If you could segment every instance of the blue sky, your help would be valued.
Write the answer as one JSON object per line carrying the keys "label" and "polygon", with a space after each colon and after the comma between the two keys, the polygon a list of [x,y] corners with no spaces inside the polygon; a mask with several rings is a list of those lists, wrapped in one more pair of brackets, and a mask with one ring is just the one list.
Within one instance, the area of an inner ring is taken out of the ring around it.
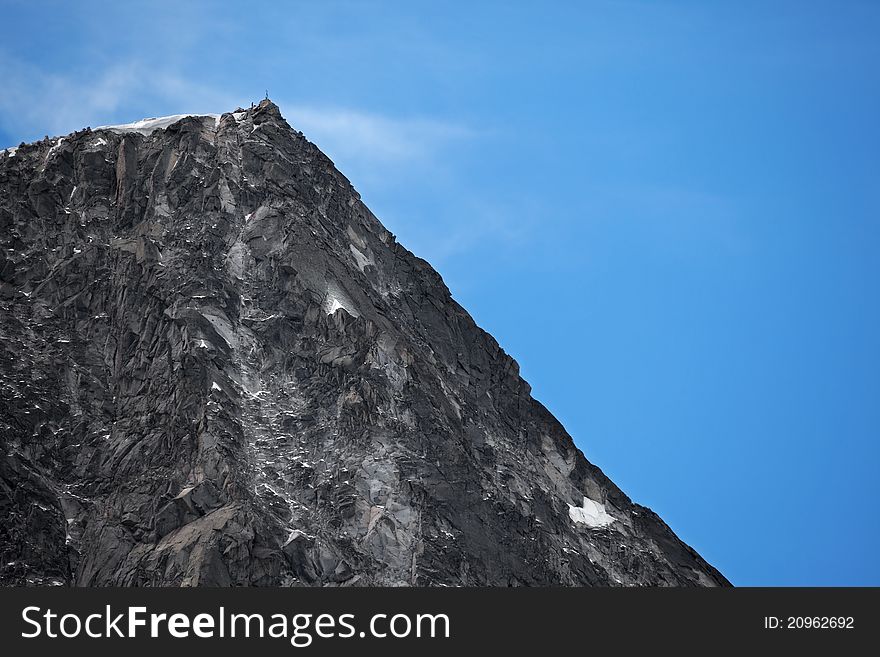
{"label": "blue sky", "polygon": [[228,111],[270,94],[290,122],[328,152],[399,241],[437,267],[457,299],[518,360],[536,395],[559,417],[585,453],[637,501],[650,506],[737,585],[880,585],[880,476],[880,257],[880,4],[853,2],[400,2],[154,2],[0,2],[0,147],[80,128],[175,113]]}

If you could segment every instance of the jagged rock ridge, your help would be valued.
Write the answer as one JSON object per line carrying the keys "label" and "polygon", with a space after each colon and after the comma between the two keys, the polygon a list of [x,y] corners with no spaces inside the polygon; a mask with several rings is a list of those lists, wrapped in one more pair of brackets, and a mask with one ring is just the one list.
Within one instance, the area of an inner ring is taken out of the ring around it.
{"label": "jagged rock ridge", "polygon": [[327,157],[284,121],[276,105],[267,100],[245,111],[78,132],[0,154],[0,584],[123,585],[724,585],[728,583],[648,509],[635,504],[581,454],[561,425],[533,398],[514,361],[455,302],[437,272],[394,241]]}

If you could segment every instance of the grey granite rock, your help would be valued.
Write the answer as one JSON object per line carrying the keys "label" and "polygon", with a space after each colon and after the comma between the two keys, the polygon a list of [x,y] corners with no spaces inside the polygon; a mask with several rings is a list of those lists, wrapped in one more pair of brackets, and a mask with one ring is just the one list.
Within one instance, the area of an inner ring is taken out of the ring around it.
{"label": "grey granite rock", "polygon": [[153,125],[86,130],[0,154],[0,530],[0,584],[122,585],[727,585],[727,580],[684,543],[651,511],[634,503],[581,454],[559,422],[531,395],[515,361],[453,300],[437,271],[395,242],[328,158],[285,122],[274,103],[213,117],[186,117]]}

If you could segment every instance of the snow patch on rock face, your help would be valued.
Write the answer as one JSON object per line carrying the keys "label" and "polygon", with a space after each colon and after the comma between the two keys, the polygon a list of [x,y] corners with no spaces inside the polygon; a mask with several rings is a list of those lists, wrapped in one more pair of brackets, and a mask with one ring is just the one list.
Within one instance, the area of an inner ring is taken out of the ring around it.
{"label": "snow patch on rock face", "polygon": [[4,149],[1,153],[9,157],[13,157],[15,156],[18,149],[18,147],[9,147],[11,148]]}
{"label": "snow patch on rock face", "polygon": [[341,308],[354,317],[356,317],[360,314],[355,310],[354,305],[345,293],[341,291],[337,285],[331,283],[328,287],[323,303],[324,311],[329,315],[331,315]]}
{"label": "snow patch on rock face", "polygon": [[340,308],[344,309],[343,304],[337,298],[333,297],[328,297],[327,310],[328,314],[332,314],[336,312]]}
{"label": "snow patch on rock face", "polygon": [[209,117],[214,119],[215,129],[219,124],[220,118],[219,114],[181,114],[163,117],[147,118],[127,124],[100,126],[94,130],[106,130],[121,134],[131,132],[139,133],[146,136],[159,129],[164,129],[185,118],[190,117]]}
{"label": "snow patch on rock face", "polygon": [[572,521],[576,523],[581,523],[593,528],[598,528],[607,527],[616,520],[607,513],[604,505],[596,502],[584,496],[582,506],[580,507],[569,504],[569,515]]}

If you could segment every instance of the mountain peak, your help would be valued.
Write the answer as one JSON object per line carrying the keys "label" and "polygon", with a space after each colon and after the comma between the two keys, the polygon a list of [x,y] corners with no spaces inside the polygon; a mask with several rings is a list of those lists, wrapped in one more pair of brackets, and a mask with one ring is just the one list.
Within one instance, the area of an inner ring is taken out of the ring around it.
{"label": "mountain peak", "polygon": [[266,98],[254,107],[220,115],[177,115],[84,131],[20,148],[0,159],[0,382],[6,403],[0,413],[0,506],[8,510],[0,538],[0,583],[100,585],[724,585],[728,582],[648,510],[635,504],[578,450],[562,426],[530,393],[517,364],[452,298],[438,273],[395,241],[326,156],[286,124],[277,105]]}
{"label": "mountain peak", "polygon": [[279,106],[267,97],[259,102],[256,107],[257,111],[262,112],[275,114],[281,118],[281,112]]}

